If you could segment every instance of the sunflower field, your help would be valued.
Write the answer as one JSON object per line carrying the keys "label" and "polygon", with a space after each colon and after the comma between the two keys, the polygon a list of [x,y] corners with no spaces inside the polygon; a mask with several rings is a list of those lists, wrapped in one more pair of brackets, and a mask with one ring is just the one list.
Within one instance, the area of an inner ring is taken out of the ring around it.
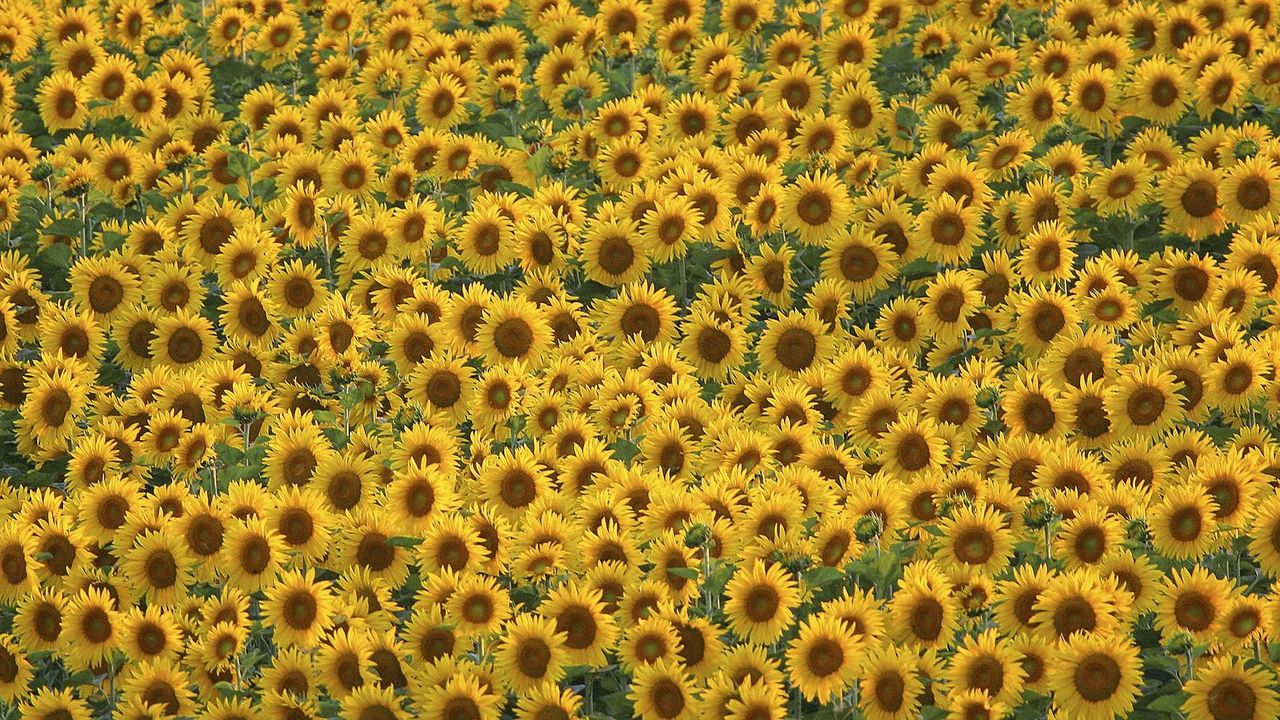
{"label": "sunflower field", "polygon": [[0,0],[0,720],[783,720],[1276,720],[1280,713],[1280,5],[1267,0]]}

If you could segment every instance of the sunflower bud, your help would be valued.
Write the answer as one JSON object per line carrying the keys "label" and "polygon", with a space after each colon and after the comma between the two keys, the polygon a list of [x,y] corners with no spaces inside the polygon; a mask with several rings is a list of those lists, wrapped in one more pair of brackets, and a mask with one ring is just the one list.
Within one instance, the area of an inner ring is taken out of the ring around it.
{"label": "sunflower bud", "polygon": [[67,197],[72,199],[81,197],[88,192],[90,185],[89,178],[82,173],[74,172],[65,177],[63,183],[63,194]]}
{"label": "sunflower bud", "polygon": [[979,390],[975,398],[976,405],[981,408],[989,408],[995,405],[999,399],[999,392],[994,388],[986,387]]}
{"label": "sunflower bud", "polygon": [[1055,513],[1051,504],[1046,500],[1042,498],[1034,498],[1026,507],[1024,514],[1024,520],[1028,528],[1037,529],[1043,528],[1051,522]]}
{"label": "sunflower bud", "polygon": [[232,411],[232,415],[238,424],[242,426],[246,426],[265,418],[265,414],[261,409],[257,408],[235,407]]}
{"label": "sunflower bud", "polygon": [[577,110],[582,102],[586,99],[586,92],[583,88],[577,87],[573,87],[566,91],[561,101],[562,106],[565,110],[570,111]]}
{"label": "sunflower bud", "polygon": [[778,551],[779,562],[791,575],[802,573],[810,568],[812,561],[810,557],[806,555],[786,556]]}
{"label": "sunflower bud", "polygon": [[860,542],[869,543],[879,536],[882,530],[882,524],[879,516],[874,514],[862,515],[855,524],[855,536]]}
{"label": "sunflower bud", "polygon": [[52,165],[48,162],[42,160],[33,167],[30,172],[31,179],[37,182],[44,181],[52,175],[53,171]]}
{"label": "sunflower bud", "polygon": [[1248,138],[1244,138],[1237,142],[1232,149],[1233,154],[1236,159],[1246,159],[1255,156],[1260,149],[1256,141]]}
{"label": "sunflower bud", "polygon": [[699,548],[706,544],[711,538],[711,531],[709,527],[703,523],[696,523],[689,526],[686,531],[685,540],[686,547],[691,548]]}
{"label": "sunflower bud", "polygon": [[242,122],[236,121],[227,131],[227,139],[230,144],[234,145],[238,145],[243,142],[249,137],[250,131],[249,126]]}
{"label": "sunflower bud", "polygon": [[1136,518],[1128,523],[1126,530],[1126,537],[1131,541],[1144,544],[1150,541],[1150,532],[1145,520]]}
{"label": "sunflower bud", "polygon": [[1178,631],[1171,636],[1165,643],[1165,647],[1170,654],[1175,655],[1185,653],[1194,648],[1195,644],[1194,639],[1187,633],[1183,631]]}

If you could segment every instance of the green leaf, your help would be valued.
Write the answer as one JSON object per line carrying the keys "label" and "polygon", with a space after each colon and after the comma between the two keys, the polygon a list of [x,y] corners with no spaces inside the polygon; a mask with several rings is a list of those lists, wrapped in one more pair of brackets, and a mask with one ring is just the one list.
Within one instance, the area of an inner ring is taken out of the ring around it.
{"label": "green leaf", "polygon": [[526,165],[536,180],[540,178],[547,173],[547,168],[552,152],[550,146],[543,145],[526,160]]}
{"label": "green leaf", "polygon": [[71,217],[62,217],[54,220],[44,227],[44,233],[57,236],[79,236],[83,229],[83,224],[79,218]]}
{"label": "green leaf", "polygon": [[[1160,691],[1160,696],[1153,700],[1147,707],[1150,710],[1175,714],[1180,712],[1187,696],[1187,693],[1175,688],[1167,686]],[[1165,694],[1167,690],[1169,694]]]}
{"label": "green leaf", "polygon": [[904,106],[898,108],[895,113],[895,122],[900,127],[912,127],[918,124],[920,120],[919,114],[911,107]]}
{"label": "green leaf", "polygon": [[1146,304],[1142,309],[1141,316],[1145,318],[1155,315],[1172,305],[1172,299],[1165,299]]}
{"label": "green leaf", "polygon": [[804,579],[806,584],[814,588],[819,588],[843,579],[844,575],[839,569],[826,566],[819,566],[809,570],[804,573]]}
{"label": "green leaf", "polygon": [[698,576],[698,570],[694,568],[680,567],[667,567],[667,572],[673,575],[690,580],[697,580]]}
{"label": "green leaf", "polygon": [[911,281],[929,277],[937,274],[939,268],[932,262],[923,258],[919,258],[908,263],[902,267],[900,273],[904,279]]}

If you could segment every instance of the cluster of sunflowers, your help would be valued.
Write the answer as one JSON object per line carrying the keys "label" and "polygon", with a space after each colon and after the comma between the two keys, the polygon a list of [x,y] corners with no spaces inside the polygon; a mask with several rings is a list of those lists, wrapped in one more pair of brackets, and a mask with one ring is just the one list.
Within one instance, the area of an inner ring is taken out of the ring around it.
{"label": "cluster of sunflowers", "polygon": [[977,0],[722,0],[85,0],[0,0],[0,661],[0,711],[23,720],[312,720],[641,718],[645,720],[1163,718],[1266,720],[1279,717],[1280,445],[1270,416],[1280,407],[1280,10],[1273,0]]}

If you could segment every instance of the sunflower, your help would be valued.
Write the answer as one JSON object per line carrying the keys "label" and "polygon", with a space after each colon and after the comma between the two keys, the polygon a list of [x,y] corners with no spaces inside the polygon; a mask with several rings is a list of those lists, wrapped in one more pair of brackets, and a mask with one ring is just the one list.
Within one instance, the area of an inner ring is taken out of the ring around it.
{"label": "sunflower", "polygon": [[[699,375],[712,379],[722,379],[741,362],[746,353],[747,334],[739,324],[727,319],[722,319],[710,311],[698,309],[685,320],[682,329],[680,347],[681,354],[695,369]],[[813,350],[817,350],[816,335]]]}
{"label": "sunflower", "polygon": [[694,704],[694,685],[681,664],[673,660],[662,660],[639,668],[635,672],[631,690],[628,696],[633,702],[637,715],[644,720],[683,720],[693,716]]}
{"label": "sunflower", "polygon": [[122,648],[132,656],[147,661],[164,660],[173,660],[183,648],[182,637],[178,616],[171,611],[150,607],[145,610],[135,608],[125,617],[122,628]]}
{"label": "sunflower", "polygon": [[344,699],[360,688],[366,686],[372,670],[371,647],[366,631],[342,628],[334,631],[320,648],[316,658],[316,664],[323,684],[335,698]]}
{"label": "sunflower", "polygon": [[603,284],[616,287],[638,281],[648,272],[652,261],[635,222],[627,219],[618,218],[610,220],[599,220],[589,224],[581,251],[584,268],[588,277]]}
{"label": "sunflower", "polygon": [[1145,59],[1136,65],[1132,73],[1127,93],[1126,109],[1131,113],[1161,126],[1171,125],[1181,118],[1191,98],[1188,80],[1182,68],[1165,57],[1158,56]]}
{"label": "sunflower", "polygon": [[444,413],[456,419],[465,413],[469,405],[474,382],[472,369],[463,363],[463,359],[451,353],[445,352],[427,359],[420,363],[409,379],[409,398],[426,410]]}
{"label": "sunflower", "polygon": [[975,691],[983,693],[994,703],[1006,704],[1021,693],[1024,672],[1017,660],[1016,651],[997,638],[994,631],[987,631],[978,636],[967,638],[956,654],[950,672],[950,679],[954,688],[961,693]]}
{"label": "sunflower", "polygon": [[793,311],[768,323],[760,337],[759,352],[761,367],[767,371],[783,375],[795,375],[820,366],[827,360],[833,347],[833,339],[826,334],[824,325],[812,312],[802,314]]}
{"label": "sunflower", "polygon": [[190,560],[186,557],[179,539],[166,533],[150,532],[136,540],[133,548],[125,555],[123,569],[136,589],[146,597],[149,603],[161,607],[170,607],[179,602],[186,592],[191,579]]}
{"label": "sunflower", "polygon": [[919,706],[923,685],[915,667],[915,658],[901,649],[890,646],[883,646],[868,653],[859,675],[859,705],[870,720],[902,720],[914,716]]}
{"label": "sunflower", "polygon": [[552,332],[542,312],[532,303],[515,297],[502,300],[487,307],[484,313],[484,318],[477,334],[478,344],[487,356],[499,362],[518,362],[536,365],[552,342]]}
{"label": "sunflower", "polygon": [[1184,704],[1189,717],[1198,720],[1205,718],[1238,718],[1242,720],[1267,717],[1275,714],[1280,708],[1280,698],[1271,688],[1267,677],[1260,669],[1246,666],[1240,659],[1218,656],[1197,669],[1194,678],[1185,686],[1189,695]]}
{"label": "sunflower", "polygon": [[1226,217],[1221,202],[1221,172],[1198,157],[1177,162],[1169,168],[1161,183],[1161,199],[1165,211],[1164,224],[1170,231],[1196,238],[1217,233],[1224,228]]}
{"label": "sunflower", "polygon": [[327,582],[316,580],[312,571],[290,571],[279,576],[274,584],[267,588],[263,611],[273,629],[274,637],[282,646],[306,649],[314,647],[319,641],[321,635],[333,620],[334,597]]}
{"label": "sunflower", "polygon": [[174,315],[162,317],[157,321],[150,347],[151,355],[160,361],[174,367],[184,367],[198,365],[213,355],[216,343],[212,323],[201,316],[188,313],[186,310],[178,310]]}
{"label": "sunflower", "polygon": [[268,527],[262,518],[247,518],[232,523],[226,532],[219,559],[220,567],[233,585],[247,591],[257,591],[273,581],[278,570],[287,558],[287,547],[279,534]]}
{"label": "sunflower", "polygon": [[938,647],[948,642],[958,623],[958,608],[955,600],[951,595],[950,583],[944,578],[936,564],[928,563],[913,569],[912,573],[905,575],[889,605],[890,629],[894,636],[913,646],[928,648]]}
{"label": "sunflower", "polygon": [[1118,581],[1120,587],[1133,596],[1133,611],[1138,614],[1144,613],[1154,609],[1157,602],[1157,594],[1163,574],[1148,558],[1124,552],[1119,552],[1103,563],[1100,568],[1104,575],[1113,578]]}
{"label": "sunflower", "polygon": [[416,108],[418,121],[428,128],[449,129],[467,117],[468,111],[466,107],[467,89],[452,74],[443,73],[427,77],[418,87]]}
{"label": "sunflower", "polygon": [[1113,636],[1081,635],[1068,640],[1062,648],[1055,663],[1049,667],[1049,685],[1053,689],[1055,700],[1067,711],[1077,716],[1091,720],[1099,720],[1130,712],[1138,694],[1141,679],[1138,650],[1127,638]]}
{"label": "sunflower", "polygon": [[1038,596],[1032,607],[1032,622],[1035,634],[1047,641],[1065,641],[1079,634],[1102,638],[1113,631],[1119,621],[1120,605],[1124,599],[1115,595],[1115,582],[1100,578],[1090,570],[1070,572],[1053,578]]}
{"label": "sunflower", "polygon": [[83,84],[77,76],[65,70],[56,70],[40,82],[38,92],[40,118],[46,129],[52,132],[81,128],[88,115],[88,101]]}
{"label": "sunflower", "polygon": [[1178,382],[1170,372],[1151,367],[1134,369],[1121,375],[1106,398],[1107,413],[1121,432],[1144,434],[1159,434],[1182,415],[1182,404],[1176,393]]}
{"label": "sunflower", "polygon": [[88,588],[77,594],[67,606],[62,618],[64,638],[70,653],[69,659],[80,667],[96,666],[109,658],[119,644],[122,625],[122,619],[114,601],[106,591],[96,588]]}
{"label": "sunflower", "polygon": [[71,307],[59,307],[41,315],[38,328],[41,346],[52,352],[58,352],[63,355],[96,363],[103,350],[105,335],[103,326],[91,311],[78,312]]}
{"label": "sunflower", "polygon": [[1068,108],[1065,89],[1058,80],[1050,76],[1039,76],[1020,84],[1009,99],[1012,113],[1021,128],[1036,137],[1040,137],[1063,118]]}
{"label": "sunflower", "polygon": [[1004,566],[1012,551],[1012,536],[1004,526],[1000,513],[991,507],[972,508],[964,507],[941,523],[942,539],[938,557],[942,563],[980,572],[990,572]]}
{"label": "sunflower", "polygon": [[618,629],[614,615],[604,613],[603,595],[600,591],[582,586],[569,585],[552,590],[540,610],[541,614],[555,622],[556,632],[564,634],[567,663],[594,666],[603,665],[605,658],[605,649],[612,647],[618,636]]}
{"label": "sunflower", "polygon": [[549,682],[557,682],[562,674],[564,658],[564,636],[556,633],[552,621],[532,615],[527,615],[510,620],[504,628],[505,635],[496,653],[495,667],[510,688],[521,693],[531,690]]}
{"label": "sunflower", "polygon": [[823,172],[802,175],[793,185],[788,186],[782,198],[781,215],[784,228],[796,233],[800,243],[808,245],[825,245],[830,237],[844,229],[850,219],[851,205],[847,188],[837,177]]}
{"label": "sunflower", "polygon": [[1111,516],[1101,507],[1091,507],[1079,512],[1075,516],[1064,522],[1054,550],[1065,556],[1068,569],[1077,569],[1083,567],[1105,565],[1111,556],[1120,550],[1123,531],[1117,519]]}
{"label": "sunflower", "polygon": [[1243,59],[1228,54],[1213,61],[1201,69],[1195,84],[1195,106],[1198,114],[1203,118],[1209,118],[1216,112],[1233,113],[1244,100],[1247,88],[1248,68]]}
{"label": "sunflower", "polygon": [[1210,574],[1202,568],[1195,568],[1189,571],[1176,568],[1164,581],[1159,603],[1156,609],[1156,625],[1166,637],[1178,632],[1184,632],[1196,639],[1208,639],[1215,634],[1224,615],[1229,595],[1229,587],[1220,579]]}
{"label": "sunflower", "polygon": [[55,443],[68,436],[78,421],[87,410],[88,393],[79,380],[66,372],[55,371],[52,375],[39,374],[27,380],[27,397],[22,406],[20,423],[41,443]]}
{"label": "sunflower", "polygon": [[801,624],[797,637],[789,644],[786,657],[791,682],[807,700],[825,703],[852,683],[857,669],[858,651],[848,627],[834,617],[816,616]]}
{"label": "sunflower", "polygon": [[892,248],[856,223],[849,232],[833,235],[827,243],[820,269],[823,276],[837,279],[851,288],[855,299],[866,300],[887,287],[897,274],[893,261]]}
{"label": "sunflower", "polygon": [[924,256],[939,263],[958,265],[967,262],[978,244],[980,210],[962,199],[943,193],[930,200],[924,211],[917,216],[912,228],[911,242],[924,249]]}
{"label": "sunflower", "polygon": [[21,707],[21,720],[55,720],[59,718],[69,718],[73,720],[89,720],[92,716],[90,707],[86,702],[77,698],[73,689],[55,690],[51,688],[40,688]]}
{"label": "sunflower", "polygon": [[1222,208],[1228,219],[1236,223],[1245,224],[1259,217],[1273,216],[1280,211],[1280,168],[1273,159],[1260,156],[1244,159],[1230,167],[1221,186]]}
{"label": "sunflower", "polygon": [[1095,63],[1075,72],[1070,77],[1067,95],[1067,100],[1071,107],[1071,115],[1081,126],[1096,132],[1113,123],[1119,100],[1118,82],[1114,70]]}
{"label": "sunflower", "polygon": [[419,705],[423,712],[423,717],[433,720],[446,720],[460,716],[474,718],[478,720],[497,720],[500,716],[501,708],[498,696],[488,690],[481,680],[467,673],[456,673],[443,682],[426,690]]}
{"label": "sunflower", "polygon": [[95,316],[111,320],[137,302],[140,297],[140,283],[138,278],[114,258],[87,258],[76,263],[71,272],[72,291],[78,305],[92,312]]}
{"label": "sunflower", "polygon": [[32,677],[32,667],[26,656],[13,636],[8,634],[0,635],[0,698],[7,702],[12,702],[21,694],[26,692],[28,684]]}
{"label": "sunflower", "polygon": [[766,566],[758,561],[752,565],[737,572],[726,587],[725,611],[728,615],[731,629],[737,634],[754,642],[766,644],[775,641],[791,622],[792,615],[799,599],[794,582],[783,571],[779,565]]}
{"label": "sunflower", "polygon": [[1269,621],[1265,614],[1267,608],[1265,603],[1257,597],[1237,597],[1230,601],[1221,621],[1218,636],[1224,646],[1238,648],[1265,638],[1269,630]]}

